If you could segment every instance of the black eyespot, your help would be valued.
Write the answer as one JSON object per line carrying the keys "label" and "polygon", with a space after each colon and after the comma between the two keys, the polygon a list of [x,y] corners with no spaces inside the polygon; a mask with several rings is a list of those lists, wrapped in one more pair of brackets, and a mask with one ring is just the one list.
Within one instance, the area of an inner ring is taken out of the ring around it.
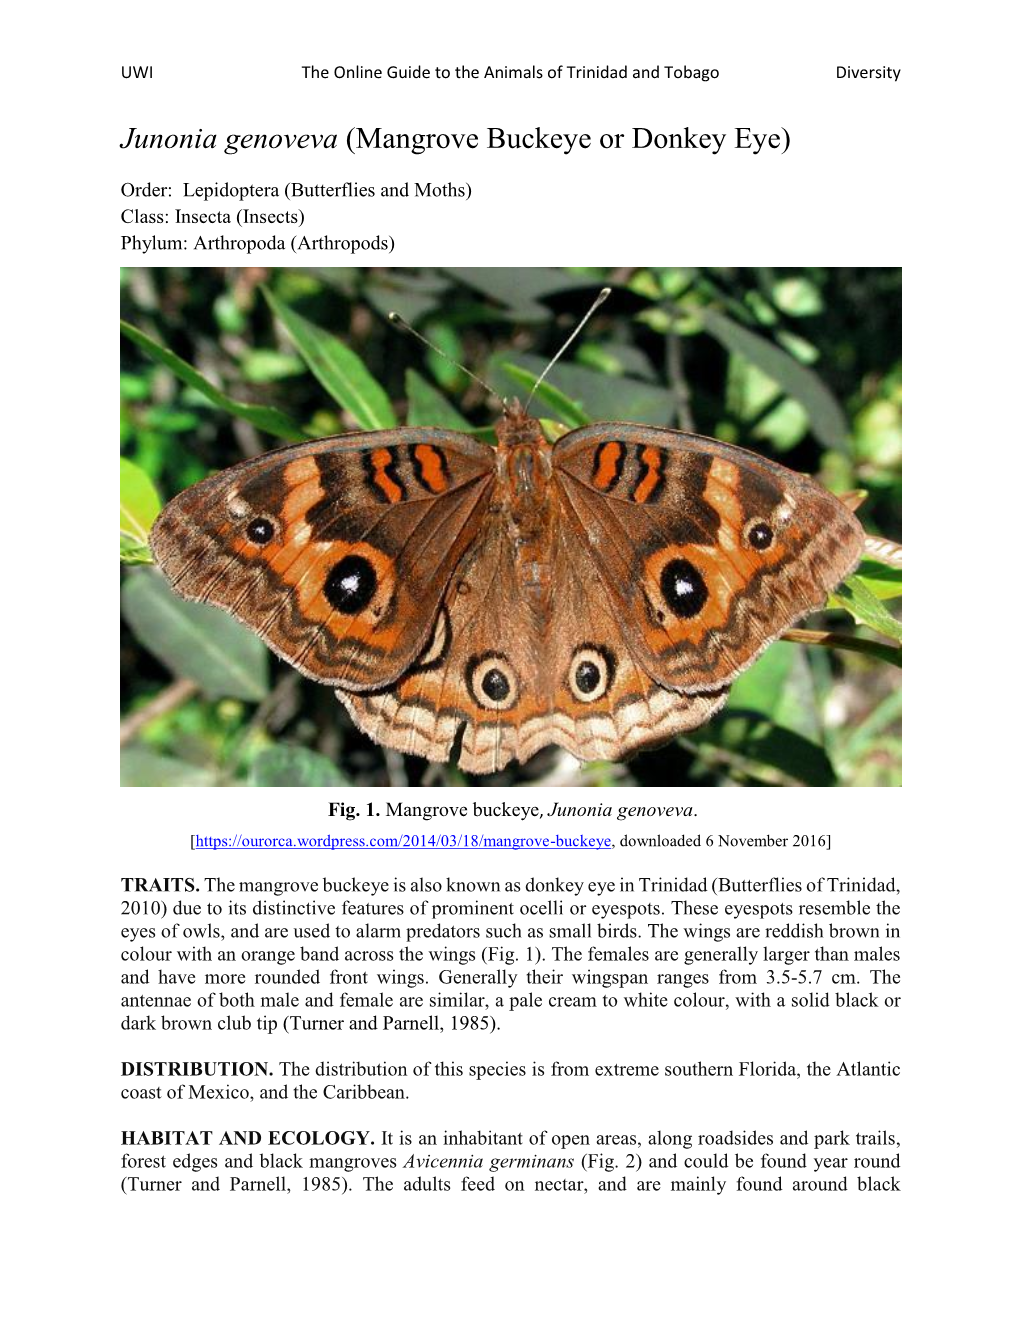
{"label": "black eyespot", "polygon": [[465,669],[465,680],[468,691],[476,704],[486,710],[505,711],[512,709],[517,703],[520,692],[519,677],[506,656],[498,652],[487,652],[470,659]]}
{"label": "black eyespot", "polygon": [[348,555],[334,565],[327,576],[322,591],[332,608],[344,614],[355,614],[361,612],[368,604],[376,593],[378,582],[375,570],[368,560],[358,555]]}
{"label": "black eyespot", "polygon": [[701,573],[685,558],[678,558],[668,562],[663,569],[660,578],[660,586],[663,597],[669,609],[680,618],[692,618],[700,612],[708,598],[708,590]]}
{"label": "black eyespot", "polygon": [[589,694],[598,686],[601,680],[601,672],[598,666],[592,661],[582,661],[576,668],[574,672],[574,681],[577,687],[582,693]]}
{"label": "black eyespot", "polygon": [[774,534],[770,526],[762,521],[752,525],[747,534],[749,544],[756,550],[763,551],[767,549],[773,544]]}
{"label": "black eyespot", "polygon": [[487,670],[481,680],[481,688],[485,695],[494,703],[504,702],[511,692],[511,687],[508,677],[500,670],[494,667]]}
{"label": "black eyespot", "polygon": [[267,518],[257,517],[246,526],[246,537],[253,543],[257,545],[265,545],[273,538],[274,532],[273,524]]}
{"label": "black eyespot", "polygon": [[604,697],[612,685],[615,673],[615,659],[611,651],[606,648],[586,643],[576,649],[572,657],[567,676],[569,689],[576,700],[586,703],[592,703]]}

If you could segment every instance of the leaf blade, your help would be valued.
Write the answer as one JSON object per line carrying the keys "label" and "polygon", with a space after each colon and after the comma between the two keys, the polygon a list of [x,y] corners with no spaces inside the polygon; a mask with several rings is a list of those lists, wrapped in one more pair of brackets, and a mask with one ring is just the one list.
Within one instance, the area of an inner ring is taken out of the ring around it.
{"label": "leaf blade", "polygon": [[406,390],[408,401],[407,425],[412,426],[428,426],[467,432],[472,429],[467,421],[454,405],[447,400],[446,396],[415,370],[410,367],[405,374]]}
{"label": "leaf blade", "polygon": [[[586,417],[583,423],[571,420],[571,426],[588,424],[591,420],[617,420],[667,426],[674,424],[676,412],[676,397],[672,390],[631,374],[611,374],[572,362],[560,361],[552,371],[561,388],[557,391],[558,397],[566,399]],[[530,354],[516,354],[512,364],[504,353],[490,357],[487,375],[494,387],[502,388],[499,376],[509,364],[527,373],[527,379],[507,371],[504,378],[528,389],[548,364],[542,359]],[[549,400],[557,396],[544,396],[545,386],[539,396]]]}
{"label": "leaf blade", "polygon": [[[570,427],[575,428],[587,425],[591,420],[580,405],[546,381],[539,385],[535,391],[535,396],[547,406],[564,422]],[[535,387],[538,377],[525,368],[507,361],[500,361],[499,370],[529,392]]]}
{"label": "leaf blade", "polygon": [[120,529],[122,536],[143,545],[147,542],[149,531],[162,506],[160,497],[147,473],[130,460],[120,457]]}
{"label": "leaf blade", "polygon": [[185,600],[173,594],[161,573],[141,568],[130,575],[122,590],[122,612],[137,639],[176,676],[194,680],[209,698],[231,697],[250,702],[262,701],[268,691],[268,655],[262,642],[234,619],[217,608]]}
{"label": "leaf blade", "polygon": [[146,355],[166,368],[182,382],[195,390],[212,403],[232,415],[248,422],[257,429],[291,442],[307,438],[301,427],[277,409],[267,406],[248,404],[231,398],[171,350],[160,344],[138,328],[122,320],[121,332]]}
{"label": "leaf blade", "polygon": [[393,429],[397,424],[396,415],[383,388],[371,374],[360,357],[337,337],[309,320],[282,301],[268,287],[263,286],[262,291],[273,313],[284,327],[309,369],[330,396],[354,417],[361,428],[367,431]]}
{"label": "leaf blade", "polygon": [[765,337],[739,324],[714,307],[704,307],[696,311],[706,331],[725,348],[751,362],[774,381],[787,396],[798,401],[805,408],[817,438],[828,448],[849,452],[850,431],[843,409],[836,398],[817,374]]}
{"label": "leaf blade", "polygon": [[178,758],[162,754],[145,747],[132,747],[122,750],[120,764],[120,783],[122,787],[204,787],[212,785],[215,780],[215,773],[210,769],[194,765]]}
{"label": "leaf blade", "polygon": [[836,771],[825,749],[806,737],[776,724],[755,712],[737,709],[729,710],[697,731],[690,740],[697,747],[714,748],[747,764],[752,769],[756,764],[777,772],[789,781],[807,786],[826,787],[836,784]]}
{"label": "leaf blade", "polygon": [[864,559],[855,572],[854,577],[865,584],[878,599],[892,599],[902,596],[902,569],[880,561]]}
{"label": "leaf blade", "polygon": [[859,576],[855,573],[844,581],[830,598],[829,605],[846,610],[857,622],[897,641],[902,642],[902,625]]}
{"label": "leaf blade", "polygon": [[349,782],[334,764],[326,757],[307,748],[287,746],[281,744],[266,749],[259,753],[252,764],[249,773],[249,782],[252,787],[341,787]]}

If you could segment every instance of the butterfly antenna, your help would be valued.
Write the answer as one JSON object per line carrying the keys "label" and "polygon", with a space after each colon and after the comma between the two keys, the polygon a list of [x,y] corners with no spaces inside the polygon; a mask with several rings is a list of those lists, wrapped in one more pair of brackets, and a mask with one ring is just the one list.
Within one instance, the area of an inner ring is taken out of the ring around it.
{"label": "butterfly antenna", "polygon": [[586,324],[598,309],[606,300],[612,292],[611,287],[603,287],[599,293],[593,303],[561,347],[547,365],[533,386],[526,402],[525,410],[529,410],[532,399],[552,369],[581,332]]}
{"label": "butterfly antenna", "polygon": [[446,361],[464,373],[483,388],[487,393],[498,401],[502,409],[506,412],[507,402],[488,384],[463,364],[457,361],[409,324],[406,320],[397,313],[391,311],[388,315],[389,321],[405,332],[410,334]]}

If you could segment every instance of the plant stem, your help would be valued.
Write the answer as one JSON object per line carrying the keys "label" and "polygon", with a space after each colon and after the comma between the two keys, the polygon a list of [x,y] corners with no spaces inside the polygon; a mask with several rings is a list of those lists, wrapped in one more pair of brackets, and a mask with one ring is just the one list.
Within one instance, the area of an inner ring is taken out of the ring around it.
{"label": "plant stem", "polygon": [[178,679],[165,688],[145,706],[133,712],[122,720],[120,726],[120,746],[124,747],[132,741],[146,725],[160,716],[172,711],[198,693],[199,689],[197,683],[189,679]]}

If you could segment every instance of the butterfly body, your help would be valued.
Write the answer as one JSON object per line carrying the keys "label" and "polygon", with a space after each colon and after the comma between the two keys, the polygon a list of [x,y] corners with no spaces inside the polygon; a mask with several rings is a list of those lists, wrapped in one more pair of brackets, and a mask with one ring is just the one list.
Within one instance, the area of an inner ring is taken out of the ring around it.
{"label": "butterfly body", "polygon": [[617,759],[696,726],[721,707],[734,678],[776,637],[811,610],[855,567],[863,547],[862,528],[841,502],[812,481],[744,450],[684,433],[622,423],[589,425],[550,445],[537,421],[512,404],[496,427],[496,448],[434,428],[409,428],[316,441],[258,457],[201,482],[169,503],[152,530],[154,559],[180,594],[227,608],[304,674],[331,685],[360,728],[385,745],[484,774],[556,742],[581,759]]}

